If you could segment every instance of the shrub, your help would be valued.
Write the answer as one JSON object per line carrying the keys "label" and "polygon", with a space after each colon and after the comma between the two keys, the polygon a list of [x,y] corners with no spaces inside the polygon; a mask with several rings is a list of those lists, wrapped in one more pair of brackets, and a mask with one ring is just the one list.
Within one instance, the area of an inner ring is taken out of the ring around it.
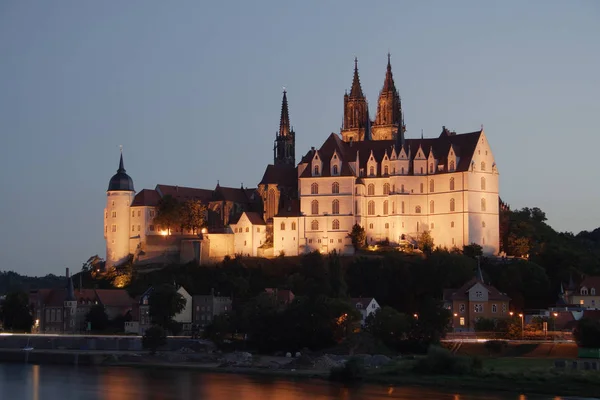
{"label": "shrub", "polygon": [[578,322],[573,332],[573,335],[579,347],[590,348],[600,348],[600,321],[588,319],[589,318],[581,318]]}
{"label": "shrub", "polygon": [[507,341],[499,340],[489,340],[485,342],[485,348],[492,353],[496,353],[496,354],[500,353],[507,347],[508,343]]}
{"label": "shrub", "polygon": [[153,326],[147,329],[142,339],[142,344],[143,348],[150,350],[150,354],[152,355],[156,354],[156,350],[161,347],[167,344],[165,331],[159,326]]}
{"label": "shrub", "polygon": [[463,356],[457,356],[452,354],[449,350],[436,346],[431,346],[428,351],[427,356],[419,360],[414,367],[414,372],[425,374],[454,375],[462,375],[482,368],[482,363],[480,359]]}
{"label": "shrub", "polygon": [[353,357],[348,360],[343,366],[339,367],[335,367],[331,368],[329,378],[330,380],[344,382],[351,382],[356,381],[362,379],[365,373],[364,363],[361,358]]}

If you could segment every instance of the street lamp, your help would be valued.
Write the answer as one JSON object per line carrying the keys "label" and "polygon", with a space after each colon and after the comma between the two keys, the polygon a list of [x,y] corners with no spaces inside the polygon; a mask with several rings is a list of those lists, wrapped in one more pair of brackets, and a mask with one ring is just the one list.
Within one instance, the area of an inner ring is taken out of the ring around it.
{"label": "street lamp", "polygon": [[553,315],[554,316],[553,321],[553,341],[554,341],[556,337],[556,332],[555,334],[556,328],[556,318],[558,315],[558,313],[554,312]]}
{"label": "street lamp", "polygon": [[524,317],[522,313],[520,313],[519,316],[521,319],[521,338],[523,341],[524,333]]}
{"label": "street lamp", "polygon": [[412,315],[414,316],[413,317],[418,320],[418,314],[416,313]]}

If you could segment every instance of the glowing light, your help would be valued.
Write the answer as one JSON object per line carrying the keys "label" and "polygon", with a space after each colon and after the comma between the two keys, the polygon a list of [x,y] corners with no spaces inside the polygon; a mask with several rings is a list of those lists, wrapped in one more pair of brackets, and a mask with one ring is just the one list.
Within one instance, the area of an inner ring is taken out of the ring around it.
{"label": "glowing light", "polygon": [[207,233],[207,229],[206,228],[202,228],[201,232],[202,234],[206,234]]}
{"label": "glowing light", "polygon": [[508,315],[513,316],[514,313],[512,311],[508,313],[510,314]]}
{"label": "glowing light", "polygon": [[459,315],[456,313],[454,313],[454,317],[457,317]]}
{"label": "glowing light", "polygon": [[556,317],[558,316],[558,313],[555,312],[554,314],[553,312],[553,316]]}
{"label": "glowing light", "polygon": [[164,230],[160,231],[160,233],[163,237],[164,236],[168,235],[168,231],[167,230]]}
{"label": "glowing light", "polygon": [[522,318],[523,316],[524,315],[520,313],[518,316]]}

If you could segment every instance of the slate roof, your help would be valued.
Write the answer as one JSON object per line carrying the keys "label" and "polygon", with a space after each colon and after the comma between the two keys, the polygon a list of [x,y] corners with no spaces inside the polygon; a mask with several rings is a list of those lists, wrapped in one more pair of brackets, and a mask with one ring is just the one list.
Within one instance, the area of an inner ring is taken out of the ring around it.
{"label": "slate roof", "polygon": [[[125,289],[82,289],[80,290],[74,290],[74,296],[79,304],[85,304],[89,302],[93,304],[97,301],[107,307],[131,307],[133,300],[129,295]],[[54,307],[62,307],[68,295],[68,289],[63,288],[48,291],[46,298],[42,300],[45,306]]]}
{"label": "slate roof", "polygon": [[246,215],[252,225],[266,225],[266,224],[262,217],[259,213],[255,212],[245,211],[247,212],[242,213],[238,219],[234,222],[231,222],[231,224],[236,224],[240,221],[239,220],[243,214],[247,214]]}
{"label": "slate roof", "polygon": [[[311,149],[302,159],[300,163],[311,163],[316,150],[323,163],[322,176],[330,176],[330,161],[335,149],[342,159],[343,164],[340,176],[351,175],[351,168],[344,168],[348,162],[355,162],[358,154],[359,160],[359,168],[366,168],[367,162],[372,153],[378,164],[379,169],[375,175],[382,176],[381,163],[386,153],[391,160],[393,150],[397,155],[401,150],[396,140],[365,141],[343,142],[337,134],[332,133],[318,150]],[[426,159],[433,150],[433,155],[440,164],[446,164],[449,151],[451,146],[459,159],[454,172],[468,171],[478,142],[482,131],[459,134],[452,133],[445,129],[438,138],[414,139],[405,139],[404,149],[409,157],[410,161],[414,160],[419,148],[423,150]],[[301,177],[307,177],[312,176],[312,171],[308,168],[303,171]],[[449,168],[445,168],[443,173],[447,172]]]}
{"label": "slate roof", "polygon": [[266,168],[263,176],[259,184],[277,184],[281,186],[290,187],[297,187],[297,169],[294,165],[283,164],[275,165],[269,164]]}
{"label": "slate roof", "polygon": [[256,189],[242,188],[235,188],[225,187],[217,185],[212,200],[230,201],[236,203],[245,204],[251,202],[251,196]]}
{"label": "slate roof", "polygon": [[301,216],[300,207],[300,201],[296,199],[291,199],[293,200],[288,200],[284,201],[283,205],[280,209],[276,217],[290,217]]}
{"label": "slate roof", "polygon": [[151,189],[144,189],[138,193],[137,193],[131,205],[132,207],[141,206],[153,206],[153,207],[157,206],[161,197],[159,193],[155,190]]}
{"label": "slate roof", "polygon": [[167,195],[170,195],[179,201],[194,200],[199,200],[203,202],[208,202],[212,200],[213,194],[212,190],[170,185],[164,185],[160,184],[156,186],[156,190],[162,198]]}
{"label": "slate roof", "polygon": [[576,295],[580,295],[580,289],[584,287],[588,289],[588,293],[590,293],[590,289],[595,288],[596,294],[600,296],[600,276],[586,276],[580,284],[577,291]]}

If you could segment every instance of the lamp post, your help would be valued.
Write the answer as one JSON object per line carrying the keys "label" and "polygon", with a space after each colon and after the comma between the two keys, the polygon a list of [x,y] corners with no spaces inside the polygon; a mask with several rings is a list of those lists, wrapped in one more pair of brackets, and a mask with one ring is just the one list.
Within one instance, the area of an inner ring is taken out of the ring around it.
{"label": "lamp post", "polygon": [[455,313],[452,315],[454,316],[453,323],[453,328],[456,333],[457,328],[456,327],[456,318],[459,316],[457,315],[459,314]]}
{"label": "lamp post", "polygon": [[524,335],[524,316],[521,312],[519,315],[519,316],[521,319],[521,338],[523,341]]}
{"label": "lamp post", "polygon": [[555,341],[556,335],[555,330],[556,332],[556,318],[558,315],[558,313],[554,312],[553,315],[554,316],[553,321],[553,331],[552,338],[553,336],[553,341]]}

